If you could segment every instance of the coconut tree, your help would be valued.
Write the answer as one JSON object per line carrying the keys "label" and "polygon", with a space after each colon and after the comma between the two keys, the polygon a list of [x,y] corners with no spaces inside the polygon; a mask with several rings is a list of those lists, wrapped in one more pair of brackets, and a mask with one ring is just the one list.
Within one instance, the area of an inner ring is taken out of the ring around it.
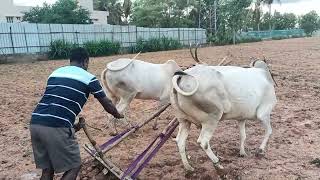
{"label": "coconut tree", "polygon": [[[267,5],[269,9],[270,19],[271,17],[271,8],[272,4],[276,1],[279,3],[281,3],[281,0],[258,0],[256,1],[261,1],[262,3]],[[269,26],[270,34],[272,29],[271,22],[271,21],[269,21],[270,23],[269,22]]]}
{"label": "coconut tree", "polygon": [[124,0],[123,7],[124,19],[124,23],[127,24],[128,24],[128,18],[132,12],[132,4],[131,0]]}
{"label": "coconut tree", "polygon": [[253,12],[253,21],[255,26],[257,26],[254,28],[258,28],[256,30],[260,31],[260,24],[262,12],[261,9],[261,0],[257,0],[255,3],[254,9]]}

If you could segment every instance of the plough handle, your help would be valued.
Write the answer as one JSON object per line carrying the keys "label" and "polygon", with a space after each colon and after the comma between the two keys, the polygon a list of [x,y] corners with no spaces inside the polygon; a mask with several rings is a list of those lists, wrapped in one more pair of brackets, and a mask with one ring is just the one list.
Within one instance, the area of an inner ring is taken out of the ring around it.
{"label": "plough handle", "polygon": [[155,118],[157,117],[163,112],[170,106],[170,103],[164,106],[156,112],[150,117],[142,123],[139,125],[135,127],[130,127],[132,128],[126,131],[128,132],[123,132],[123,134],[122,135],[118,137],[118,136],[112,138],[105,143],[100,146],[100,149],[102,149],[102,153],[104,154],[113,148],[121,142],[131,134],[135,132],[142,127],[147,124]]}
{"label": "plough handle", "polygon": [[157,117],[171,105],[169,102],[167,105],[163,106],[160,110],[155,113],[143,123],[136,128],[138,129],[149,123],[150,121]]}
{"label": "plough handle", "polygon": [[80,126],[84,131],[87,137],[92,145],[95,149],[97,153],[98,153],[101,158],[103,157],[103,154],[100,148],[97,144],[95,140],[93,140],[93,139],[87,128],[85,121],[86,120],[82,117],[79,117],[79,122]]}

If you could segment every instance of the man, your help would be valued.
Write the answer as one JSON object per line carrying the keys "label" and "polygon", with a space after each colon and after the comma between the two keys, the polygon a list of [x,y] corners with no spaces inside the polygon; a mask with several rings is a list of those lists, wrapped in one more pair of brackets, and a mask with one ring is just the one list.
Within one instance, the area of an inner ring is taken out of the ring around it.
{"label": "man", "polygon": [[76,48],[71,51],[70,62],[70,66],[61,67],[56,70],[49,76],[45,93],[32,114],[30,129],[31,134],[31,138],[36,167],[42,169],[42,173],[41,180],[53,179],[54,172],[59,173],[64,172],[62,179],[76,179],[80,169],[81,163],[79,146],[75,137],[75,131],[73,127],[76,117],[81,111],[88,98],[89,94],[93,94],[98,100],[107,112],[111,114],[116,118],[123,118],[112,103],[106,96],[97,78],[93,75],[87,72],[89,61],[89,57],[87,51],[82,48]]}

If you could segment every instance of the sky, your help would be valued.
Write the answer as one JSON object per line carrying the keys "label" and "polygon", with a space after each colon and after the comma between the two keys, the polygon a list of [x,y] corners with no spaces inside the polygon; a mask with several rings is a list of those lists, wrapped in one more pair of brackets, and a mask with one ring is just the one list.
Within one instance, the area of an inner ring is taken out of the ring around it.
{"label": "sky", "polygon": [[[291,13],[291,12],[296,14],[298,15],[302,15],[307,13],[313,10],[316,10],[319,15],[320,13],[320,0],[280,0],[281,2],[281,4],[277,3],[273,4],[272,9],[272,11],[276,10],[282,13],[286,12]],[[53,3],[57,0],[14,0],[15,4],[20,5],[32,6],[41,5],[45,2],[49,3]],[[267,7],[265,7],[262,9],[266,11],[268,10]],[[278,1],[276,0],[275,0],[276,2]]]}

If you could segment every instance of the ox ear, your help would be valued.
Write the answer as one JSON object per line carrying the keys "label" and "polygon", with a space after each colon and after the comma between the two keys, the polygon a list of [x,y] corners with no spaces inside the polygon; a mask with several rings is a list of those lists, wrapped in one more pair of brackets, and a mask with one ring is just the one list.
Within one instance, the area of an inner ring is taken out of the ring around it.
{"label": "ox ear", "polygon": [[215,91],[216,94],[215,95],[214,103],[218,108],[223,110],[224,113],[228,113],[231,109],[231,103],[229,97],[228,92],[227,92],[223,82],[223,76],[220,72],[213,70],[216,74]]}

